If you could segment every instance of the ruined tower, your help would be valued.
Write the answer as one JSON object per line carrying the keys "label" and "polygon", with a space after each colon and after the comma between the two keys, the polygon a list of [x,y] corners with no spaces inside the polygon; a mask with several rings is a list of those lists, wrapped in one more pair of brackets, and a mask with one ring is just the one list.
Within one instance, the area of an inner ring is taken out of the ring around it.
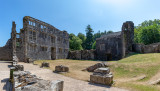
{"label": "ruined tower", "polygon": [[123,51],[123,55],[124,55],[132,51],[132,47],[134,42],[134,23],[131,21],[126,21],[128,22],[124,22],[122,26],[122,37]]}

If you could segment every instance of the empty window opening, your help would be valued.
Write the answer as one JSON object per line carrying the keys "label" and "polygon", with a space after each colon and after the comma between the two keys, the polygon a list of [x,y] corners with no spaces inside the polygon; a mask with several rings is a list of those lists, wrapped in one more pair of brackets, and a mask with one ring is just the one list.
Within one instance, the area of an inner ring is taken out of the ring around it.
{"label": "empty window opening", "polygon": [[55,37],[51,36],[51,43],[55,43]]}
{"label": "empty window opening", "polygon": [[41,47],[41,51],[47,51],[48,48],[46,47]]}
{"label": "empty window opening", "polygon": [[16,46],[19,47],[20,47],[20,42],[16,42]]}
{"label": "empty window opening", "polygon": [[18,34],[16,34],[16,38],[20,38],[20,35]]}
{"label": "empty window opening", "polygon": [[36,41],[36,32],[31,30],[29,32],[29,40],[32,41]]}
{"label": "empty window opening", "polygon": [[62,48],[59,48],[59,53],[62,53]]}
{"label": "empty window opening", "polygon": [[36,32],[33,32],[33,40],[36,40]]}

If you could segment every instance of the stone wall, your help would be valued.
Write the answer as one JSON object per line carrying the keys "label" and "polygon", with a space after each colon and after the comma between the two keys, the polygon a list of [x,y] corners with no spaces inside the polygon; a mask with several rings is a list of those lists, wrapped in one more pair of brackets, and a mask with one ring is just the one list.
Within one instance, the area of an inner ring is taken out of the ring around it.
{"label": "stone wall", "polygon": [[132,52],[132,46],[134,42],[134,23],[131,21],[126,21],[128,22],[124,22],[122,26],[122,31],[108,34],[104,35],[97,39],[96,40],[96,48],[97,56],[98,60],[118,60],[124,58],[126,54],[129,54],[127,53]]}
{"label": "stone wall", "polygon": [[97,59],[100,60],[118,60],[122,58],[123,58],[123,53],[122,55],[123,48],[121,34],[121,32],[117,32],[117,33],[110,34],[105,36],[101,36],[103,37],[97,39],[96,41],[96,45]]}
{"label": "stone wall", "polygon": [[79,51],[70,51],[68,55],[68,59],[82,60],[95,60],[96,58],[96,51],[94,50],[81,50]]}
{"label": "stone wall", "polygon": [[133,47],[133,51],[139,53],[160,53],[160,43],[154,43],[152,44],[147,45],[141,44],[134,44]]}
{"label": "stone wall", "polygon": [[12,59],[12,40],[10,38],[4,47],[0,47],[0,60],[11,61]]}
{"label": "stone wall", "polygon": [[25,59],[31,58],[32,59],[37,60],[41,60],[46,59],[44,60],[59,59],[63,59],[67,58],[69,49],[69,34],[65,31],[61,31],[53,26],[49,24],[34,18],[27,16],[23,18],[23,28],[21,32],[20,31],[20,35],[24,35],[25,36],[21,36],[22,40],[22,46],[24,47],[25,55]]}

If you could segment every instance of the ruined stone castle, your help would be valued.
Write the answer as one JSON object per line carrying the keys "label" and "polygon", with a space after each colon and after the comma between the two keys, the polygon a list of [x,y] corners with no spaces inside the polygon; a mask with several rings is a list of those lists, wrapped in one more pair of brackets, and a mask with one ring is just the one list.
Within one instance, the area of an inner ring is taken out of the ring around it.
{"label": "ruined stone castle", "polygon": [[131,21],[124,22],[122,26],[122,30],[119,32],[115,32],[110,34],[104,35],[99,38],[96,39],[96,49],[94,50],[86,50],[70,51],[69,53],[69,34],[65,31],[61,31],[56,28],[53,26],[44,22],[28,16],[23,17],[23,27],[20,31],[20,33],[17,33],[16,29],[16,25],[14,21],[12,24],[12,30],[11,37],[8,41],[4,47],[0,47],[0,60],[10,60],[17,61],[30,62],[36,60],[47,60],[62,59],[66,59],[89,60],[118,60],[124,58],[127,54],[131,52],[144,53],[155,53],[160,52],[160,43],[156,43],[148,45],[134,43],[134,23]]}
{"label": "ruined stone castle", "polygon": [[8,41],[5,46],[0,48],[0,60],[15,60],[22,61],[26,62],[34,60],[47,60],[62,59],[66,59],[68,55],[69,49],[69,34],[65,31],[61,31],[53,26],[42,21],[36,19],[29,16],[25,16],[23,19],[23,27],[20,31],[20,33],[17,33],[16,29],[16,25],[15,22],[12,22],[12,30],[11,37]]}
{"label": "ruined stone castle", "polygon": [[101,36],[101,37],[96,40],[96,47],[97,59],[100,60],[118,60],[124,58],[126,54],[129,54],[127,53],[134,51],[131,49],[133,49],[132,47],[134,43],[134,23],[132,21],[128,21],[124,23],[123,23],[122,27],[122,31],[109,34]]}
{"label": "ruined stone castle", "polygon": [[69,58],[72,59],[89,60],[118,60],[124,58],[127,53],[128,55],[128,53],[133,51],[132,49],[134,42],[134,23],[132,21],[128,21],[124,23],[123,23],[122,27],[122,31],[109,34],[101,36],[101,37],[96,39],[96,49],[94,50],[87,50],[75,51],[69,52]]}

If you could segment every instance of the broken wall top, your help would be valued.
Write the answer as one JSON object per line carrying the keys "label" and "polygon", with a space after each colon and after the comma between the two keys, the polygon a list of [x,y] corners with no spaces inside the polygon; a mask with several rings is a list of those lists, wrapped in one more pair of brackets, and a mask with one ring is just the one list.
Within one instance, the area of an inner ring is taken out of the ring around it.
{"label": "broken wall top", "polygon": [[103,35],[99,38],[95,39],[98,40],[111,38],[120,38],[121,34],[121,32],[115,32],[113,33],[108,34],[104,35]]}
{"label": "broken wall top", "polygon": [[62,30],[64,31],[61,31],[53,26],[47,23],[42,21],[29,16],[25,16],[23,19],[23,24],[24,22],[23,27],[24,28],[28,25],[30,24],[28,23],[32,23],[33,27],[34,26],[42,27],[48,30],[49,31],[54,31],[60,35],[64,35],[63,34],[68,36],[70,35],[66,32],[68,31]]}

